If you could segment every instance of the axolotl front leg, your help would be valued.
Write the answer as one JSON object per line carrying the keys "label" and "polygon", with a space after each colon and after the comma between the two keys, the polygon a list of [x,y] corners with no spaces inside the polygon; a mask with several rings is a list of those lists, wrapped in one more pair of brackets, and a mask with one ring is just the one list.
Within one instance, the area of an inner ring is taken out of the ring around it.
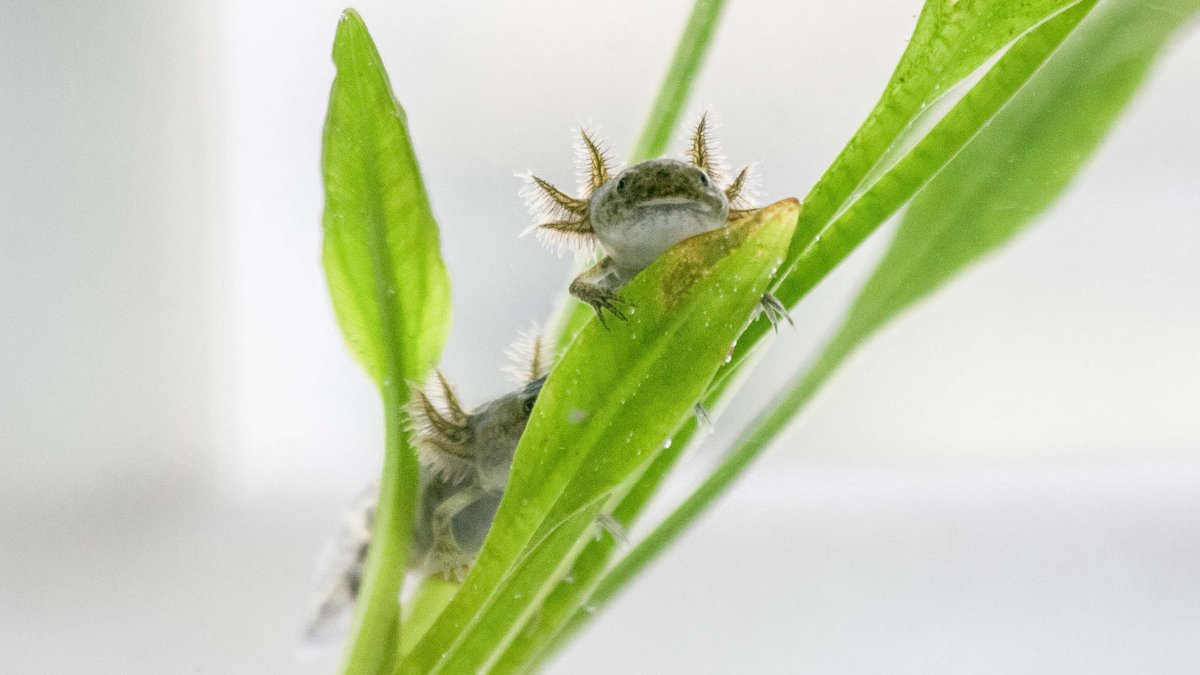
{"label": "axolotl front leg", "polygon": [[576,277],[569,286],[569,294],[588,304],[594,309],[601,324],[606,327],[604,311],[608,311],[621,320],[627,319],[620,306],[633,306],[620,297],[616,291],[626,281],[610,257],[604,257],[599,262]]}
{"label": "axolotl front leg", "polygon": [[[633,306],[620,297],[616,291],[627,281],[609,257],[604,257],[599,262],[576,277],[569,286],[570,294],[593,307],[601,324],[607,328],[604,315],[605,309],[621,320],[628,320],[620,306]],[[776,330],[780,321],[785,321],[790,325],[795,325],[785,306],[772,293],[765,293],[760,301],[759,309]]]}

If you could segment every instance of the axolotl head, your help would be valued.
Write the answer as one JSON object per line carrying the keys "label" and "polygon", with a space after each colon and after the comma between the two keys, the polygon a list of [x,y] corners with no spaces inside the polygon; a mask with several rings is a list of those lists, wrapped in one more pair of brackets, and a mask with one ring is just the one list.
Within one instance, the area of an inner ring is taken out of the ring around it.
{"label": "axolotl head", "polygon": [[543,376],[529,383],[522,388],[486,403],[471,412],[467,423],[476,451],[476,470],[479,483],[486,493],[500,494],[507,483],[516,447],[523,433],[546,378]]}
{"label": "axolotl head", "polygon": [[688,238],[719,229],[725,225],[729,215],[729,202],[724,191],[717,187],[705,172],[690,164],[672,159],[653,159],[626,168],[596,190],[589,199],[588,210],[594,234],[605,254],[624,272],[632,274],[645,268],[667,249]]}

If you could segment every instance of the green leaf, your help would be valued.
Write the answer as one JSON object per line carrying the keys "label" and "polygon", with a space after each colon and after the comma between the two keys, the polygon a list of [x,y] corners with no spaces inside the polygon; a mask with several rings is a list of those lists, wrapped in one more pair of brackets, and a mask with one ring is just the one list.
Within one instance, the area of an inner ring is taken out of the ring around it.
{"label": "green leaf", "polygon": [[718,369],[726,363],[732,343],[747,325],[764,290],[770,285],[791,237],[799,204],[786,199],[727,229],[687,240],[669,251],[622,289],[622,295],[637,307],[626,322],[610,321],[610,331],[592,320],[561,358],[547,382],[517,451],[508,488],[480,557],[458,594],[404,663],[404,672],[475,672],[494,662],[543,597],[560,581],[574,555],[588,539],[595,516],[623,483],[648,465],[702,397]]}
{"label": "green leaf", "polygon": [[881,97],[862,125],[804,200],[805,208],[789,256],[789,263],[793,263],[799,255],[853,197],[857,191],[861,192],[870,176],[877,174],[887,155],[897,147],[902,136],[915,134],[914,121],[956,86],[997,54],[1042,24],[1080,4],[1080,0],[928,0],[924,6],[910,41]]}
{"label": "green leaf", "polygon": [[847,352],[905,308],[924,298],[984,255],[1009,241],[1064,190],[1106,135],[1139,86],[1166,39],[1200,4],[1197,0],[1149,3],[1132,0],[1117,0],[1104,3],[1010,104],[913,201],[889,249],[859,296],[825,358]]}
{"label": "green leaf", "polygon": [[439,253],[438,231],[425,193],[402,109],[394,98],[382,61],[360,17],[350,9],[341,16],[334,42],[333,57],[337,72],[331,91],[325,128],[322,159],[325,194],[323,261],[334,310],[349,347],[379,387],[384,401],[386,444],[374,538],[369,553],[344,662],[345,673],[390,673],[399,647],[399,592],[403,578],[417,492],[418,462],[407,440],[405,409],[408,381],[422,381],[442,352],[449,326],[449,281]]}
{"label": "green leaf", "polygon": [[[926,5],[909,46],[881,98],[864,123],[806,197],[788,257],[787,272],[775,293],[786,306],[793,307],[892,214],[898,211],[995,116],[1095,4],[1096,0],[1022,3],[1005,3],[988,0],[957,2],[931,0]],[[742,337],[724,377],[732,377],[766,334],[765,327],[755,324]],[[959,84],[966,91],[935,124],[920,125],[931,105],[945,103],[937,99]],[[948,54],[957,54],[976,67],[948,66]],[[722,394],[725,384],[719,381],[709,401],[715,402]],[[967,88],[963,82],[967,74],[979,75],[977,83]],[[999,45],[1000,53],[987,53],[980,45]],[[645,481],[661,481],[661,477],[651,471]],[[988,31],[998,31],[984,40]],[[1008,12],[1003,21],[995,18]]]}
{"label": "green leaf", "polygon": [[323,262],[335,313],[349,347],[378,384],[391,377],[419,381],[439,359],[450,325],[449,279],[439,253],[439,236],[409,136],[405,114],[393,95],[386,71],[362,20],[352,9],[340,17],[332,57],[337,68],[324,131],[323,164],[325,194]]}
{"label": "green leaf", "polygon": [[[874,109],[804,200],[804,206],[788,256],[787,272],[776,294],[787,307],[793,306],[892,214],[897,212],[985,126],[1092,8],[1098,0],[1039,0],[1031,2],[1004,2],[1000,0],[928,0],[909,45]],[[728,374],[736,373],[745,357],[757,346],[766,331],[754,325],[741,340]],[[966,89],[967,93],[950,105],[940,99]],[[935,124],[930,109],[949,109]],[[970,75],[980,80],[968,88]]]}
{"label": "green leaf", "polygon": [[[587,603],[592,608],[605,604],[704,511],[784,429],[843,361],[859,345],[889,319],[932,292],[976,260],[1003,244],[1051,203],[1069,183],[1117,119],[1171,33],[1200,10],[1200,0],[1177,0],[1152,6],[1133,0],[1110,0],[1091,16],[1013,99],[917,197],[901,225],[892,246],[864,288],[839,332],[813,366],[749,427],[729,457],[705,483],[602,579]],[[578,610],[553,642],[559,644],[590,619],[592,613]]]}
{"label": "green leaf", "polygon": [[[571,583],[559,584],[547,595],[539,610],[536,621],[529,621],[508,647],[496,665],[499,672],[525,672],[554,652],[585,621],[576,617],[594,591],[600,575],[618,549],[620,543],[610,536],[586,543],[570,570]],[[635,476],[630,487],[617,493],[619,500],[611,515],[619,523],[632,525],[653,496],[690,441],[697,428],[697,422],[692,418],[674,436],[670,447],[664,449],[642,473]],[[590,618],[597,605],[588,604],[584,615]]]}

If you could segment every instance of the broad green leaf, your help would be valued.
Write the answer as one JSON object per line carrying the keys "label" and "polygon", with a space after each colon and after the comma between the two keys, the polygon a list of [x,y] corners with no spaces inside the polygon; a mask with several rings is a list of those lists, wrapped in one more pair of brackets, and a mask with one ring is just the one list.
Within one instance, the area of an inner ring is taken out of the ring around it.
{"label": "broad green leaf", "polygon": [[508,488],[479,559],[458,594],[404,663],[404,672],[475,672],[493,661],[546,593],[557,583],[593,526],[595,515],[624,481],[650,463],[703,395],[753,313],[763,292],[770,286],[790,240],[799,206],[795,200],[784,200],[722,231],[690,239],[671,249],[621,291],[636,307],[628,322],[610,321],[608,331],[594,320],[587,324],[556,366],[544,388],[516,454]]}
{"label": "broad green leaf", "polygon": [[[536,621],[528,621],[521,633],[516,636],[498,662],[498,672],[524,672],[548,656],[569,637],[567,630],[584,624],[574,616],[585,606],[595,609],[589,600],[600,580],[600,576],[619,549],[620,543],[611,537],[603,537],[587,543],[570,568],[571,583],[562,583],[554,587],[542,602]],[[664,449],[642,473],[635,475],[628,489],[616,495],[618,499],[612,515],[617,522],[632,525],[645,508],[690,442],[697,428],[696,420],[690,419],[673,437],[670,447]]]}
{"label": "broad green leaf", "polygon": [[[885,322],[935,290],[974,261],[1003,244],[1053,201],[1080,169],[1119,116],[1169,36],[1200,11],[1200,0],[1176,0],[1151,6],[1135,0],[1111,0],[1100,7],[994,119],[917,197],[905,218],[890,249],[859,296],[843,326],[811,368],[746,431],[730,456],[703,485],[600,581],[587,603],[592,609],[607,602],[709,506],[779,434],[850,353]],[[579,609],[550,645],[557,645],[590,619],[592,614]]]}
{"label": "broad green leaf", "polygon": [[323,262],[336,316],[350,348],[379,387],[383,396],[387,439],[374,536],[343,666],[346,673],[390,673],[399,644],[399,595],[415,507],[418,468],[414,452],[408,444],[404,409],[409,381],[422,381],[441,353],[449,327],[449,282],[439,251],[438,232],[420,176],[403,112],[394,97],[380,57],[360,17],[350,9],[341,16],[334,41],[333,58],[337,71],[331,91],[323,144],[323,171],[325,194]]}
{"label": "broad green leaf", "polygon": [[336,315],[349,347],[377,384],[391,378],[419,381],[438,360],[447,336],[450,322],[449,279],[439,253],[439,236],[409,135],[405,114],[393,95],[386,71],[362,20],[352,9],[341,16],[335,39],[333,57],[337,71],[330,97],[324,135],[323,164],[325,194],[323,262]]}

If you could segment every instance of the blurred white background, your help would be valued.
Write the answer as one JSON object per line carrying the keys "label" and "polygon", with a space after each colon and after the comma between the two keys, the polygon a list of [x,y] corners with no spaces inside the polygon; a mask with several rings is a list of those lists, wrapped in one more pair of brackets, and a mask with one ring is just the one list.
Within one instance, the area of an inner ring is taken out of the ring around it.
{"label": "blurred white background", "polygon": [[[5,2],[0,32],[0,437],[0,670],[6,672],[221,673],[331,672],[335,657],[297,664],[293,655],[319,547],[375,466],[382,436],[376,395],[340,343],[321,275],[319,141],[332,67],[328,56],[340,3],[160,3],[119,0],[107,4]],[[561,673],[1192,672],[1200,658],[1200,120],[1200,34],[1184,32],[1077,184],[1029,233],[887,330],[835,378],[813,407],[733,493],[554,664]],[[621,154],[631,146],[690,5],[686,1],[359,3],[404,104],[439,221],[454,291],[454,327],[443,365],[472,402],[501,392],[503,351],[511,336],[548,312],[570,266],[517,234],[528,224],[513,173],[530,168],[562,183],[572,178],[571,127],[594,120]],[[721,137],[732,162],[758,160],[768,197],[802,195],[846,141],[885,83],[919,10],[920,0],[786,3],[732,1],[691,107],[712,106],[723,122]],[[819,347],[887,239],[876,237],[805,304],[694,463],[709,461],[770,392]]]}

